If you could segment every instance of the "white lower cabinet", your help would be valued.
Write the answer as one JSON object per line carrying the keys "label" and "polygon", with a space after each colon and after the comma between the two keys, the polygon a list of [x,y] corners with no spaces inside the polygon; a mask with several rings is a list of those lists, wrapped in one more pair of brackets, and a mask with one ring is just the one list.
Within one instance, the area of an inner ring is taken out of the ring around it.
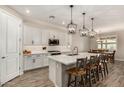
{"label": "white lower cabinet", "polygon": [[42,67],[42,56],[40,55],[33,55],[32,58],[32,63],[33,61],[32,67],[33,69]]}
{"label": "white lower cabinet", "polygon": [[29,56],[24,56],[24,71],[34,69],[48,66],[48,61],[47,54],[37,54]]}
{"label": "white lower cabinet", "polygon": [[24,70],[28,70],[32,69],[33,63],[31,56],[24,56]]}

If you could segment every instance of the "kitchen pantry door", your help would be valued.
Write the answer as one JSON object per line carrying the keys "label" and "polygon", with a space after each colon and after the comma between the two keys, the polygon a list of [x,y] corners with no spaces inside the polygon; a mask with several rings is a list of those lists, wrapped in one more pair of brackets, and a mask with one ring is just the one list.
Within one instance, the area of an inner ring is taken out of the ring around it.
{"label": "kitchen pantry door", "polygon": [[3,84],[8,81],[18,76],[19,74],[19,24],[20,22],[14,17],[13,16],[2,13],[1,15],[2,19],[1,17],[2,23],[1,29],[2,27],[1,31],[2,33],[1,38],[1,42],[2,40],[1,45],[0,43],[2,49],[1,50],[2,52],[1,61],[2,59],[1,64],[1,84]]}

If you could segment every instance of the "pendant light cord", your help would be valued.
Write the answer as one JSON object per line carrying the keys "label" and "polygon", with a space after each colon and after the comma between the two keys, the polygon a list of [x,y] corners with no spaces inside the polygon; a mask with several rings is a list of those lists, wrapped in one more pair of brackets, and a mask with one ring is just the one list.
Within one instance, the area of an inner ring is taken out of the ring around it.
{"label": "pendant light cord", "polygon": [[83,28],[85,28],[85,14],[87,13],[82,13],[83,15]]}
{"label": "pendant light cord", "polygon": [[93,24],[94,18],[91,18],[92,22],[92,27],[91,31],[95,30],[94,29]]}
{"label": "pendant light cord", "polygon": [[72,18],[72,11],[73,5],[70,5],[71,11],[71,23],[73,23]]}

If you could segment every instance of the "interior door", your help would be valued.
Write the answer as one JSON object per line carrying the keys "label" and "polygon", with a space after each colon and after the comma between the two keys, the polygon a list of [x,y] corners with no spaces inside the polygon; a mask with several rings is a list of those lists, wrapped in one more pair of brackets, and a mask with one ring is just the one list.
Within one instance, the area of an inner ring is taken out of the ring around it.
{"label": "interior door", "polygon": [[14,78],[19,75],[19,24],[18,20],[11,16],[9,16],[5,14],[3,14],[2,23],[2,37],[3,35],[2,40],[2,55],[1,59],[2,57],[1,68],[1,83],[4,83]]}

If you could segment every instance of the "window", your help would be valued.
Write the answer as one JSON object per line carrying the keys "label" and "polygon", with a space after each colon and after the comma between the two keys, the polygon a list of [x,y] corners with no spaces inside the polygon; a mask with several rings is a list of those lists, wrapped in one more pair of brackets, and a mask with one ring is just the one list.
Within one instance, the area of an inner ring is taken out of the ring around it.
{"label": "window", "polygon": [[97,48],[100,49],[107,49],[111,51],[116,50],[117,46],[117,44],[116,37],[108,37],[104,38],[100,38],[100,41],[97,41]]}

